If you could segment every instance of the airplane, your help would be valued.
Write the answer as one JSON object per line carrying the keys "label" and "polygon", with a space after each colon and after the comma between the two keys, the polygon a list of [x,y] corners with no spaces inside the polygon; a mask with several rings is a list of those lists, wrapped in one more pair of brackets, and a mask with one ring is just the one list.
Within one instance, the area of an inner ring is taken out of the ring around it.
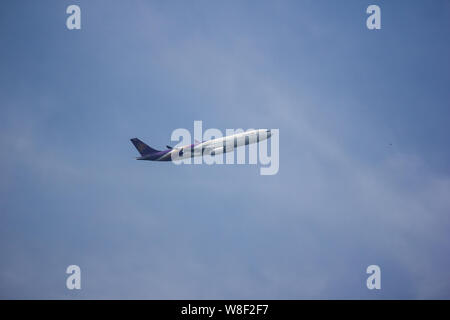
{"label": "airplane", "polygon": [[132,138],[130,140],[141,155],[140,157],[136,157],[136,160],[165,161],[179,160],[191,157],[203,156],[205,153],[209,155],[213,156],[232,151],[237,147],[255,143],[265,140],[271,137],[271,130],[265,129],[259,129],[257,130],[252,130],[202,142],[197,141],[193,144],[174,148],[167,146],[167,150],[160,151],[152,148],[137,138]]}

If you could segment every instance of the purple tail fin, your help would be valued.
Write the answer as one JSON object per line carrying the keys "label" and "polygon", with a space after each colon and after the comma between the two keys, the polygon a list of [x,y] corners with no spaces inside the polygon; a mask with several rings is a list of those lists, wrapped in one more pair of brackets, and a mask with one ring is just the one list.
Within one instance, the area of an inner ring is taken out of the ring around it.
{"label": "purple tail fin", "polygon": [[154,153],[161,152],[150,147],[146,144],[137,138],[133,138],[131,139],[130,139],[133,144],[142,156],[149,155]]}

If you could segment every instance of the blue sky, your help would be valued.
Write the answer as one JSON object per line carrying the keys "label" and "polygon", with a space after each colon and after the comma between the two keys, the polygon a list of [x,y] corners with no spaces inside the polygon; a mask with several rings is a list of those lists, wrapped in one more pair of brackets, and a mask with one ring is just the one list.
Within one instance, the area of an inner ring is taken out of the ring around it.
{"label": "blue sky", "polygon": [[[0,298],[54,298],[221,299],[450,298],[450,181],[449,122],[450,80],[450,2],[440,1],[71,1],[6,1],[0,9],[0,238]],[[157,149],[171,143],[170,136],[175,128],[193,129],[194,120],[202,120],[204,128],[278,128],[280,132],[280,170],[276,176],[261,176],[257,165],[176,166],[172,164],[133,161],[137,153],[128,138],[137,136]],[[365,269],[373,263],[382,267],[382,290],[367,290]],[[382,30],[371,31],[366,28],[366,7],[372,3],[381,6]],[[83,289],[70,291],[65,287],[67,265],[80,265]],[[66,8],[73,3],[81,7],[82,30],[66,30]]]}

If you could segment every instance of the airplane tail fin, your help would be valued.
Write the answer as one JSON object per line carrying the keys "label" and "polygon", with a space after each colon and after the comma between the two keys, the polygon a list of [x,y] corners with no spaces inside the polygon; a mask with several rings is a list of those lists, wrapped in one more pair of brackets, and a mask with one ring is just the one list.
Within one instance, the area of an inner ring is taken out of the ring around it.
{"label": "airplane tail fin", "polygon": [[133,144],[142,156],[143,156],[159,152],[159,151],[154,149],[150,147],[146,144],[137,138],[133,138],[131,139],[130,139]]}

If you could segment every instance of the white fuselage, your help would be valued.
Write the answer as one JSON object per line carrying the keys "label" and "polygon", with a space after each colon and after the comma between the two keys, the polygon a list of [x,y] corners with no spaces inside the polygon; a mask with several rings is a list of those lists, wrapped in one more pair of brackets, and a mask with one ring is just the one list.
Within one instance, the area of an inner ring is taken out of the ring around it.
{"label": "white fuselage", "polygon": [[219,138],[206,141],[199,143],[175,148],[164,157],[170,156],[172,160],[181,159],[206,155],[216,155],[232,151],[237,147],[259,142],[270,138],[271,134],[270,130],[264,129],[259,129],[257,130],[251,130]]}

